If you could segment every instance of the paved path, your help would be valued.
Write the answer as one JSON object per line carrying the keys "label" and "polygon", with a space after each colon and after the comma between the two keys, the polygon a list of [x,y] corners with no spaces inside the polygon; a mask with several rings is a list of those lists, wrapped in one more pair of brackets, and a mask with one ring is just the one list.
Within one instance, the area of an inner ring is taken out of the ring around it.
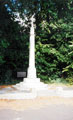
{"label": "paved path", "polygon": [[32,109],[21,111],[16,111],[12,110],[8,109],[10,110],[6,109],[1,109],[0,112],[0,120],[73,120],[73,106],[69,105],[49,105],[42,108],[38,109]]}

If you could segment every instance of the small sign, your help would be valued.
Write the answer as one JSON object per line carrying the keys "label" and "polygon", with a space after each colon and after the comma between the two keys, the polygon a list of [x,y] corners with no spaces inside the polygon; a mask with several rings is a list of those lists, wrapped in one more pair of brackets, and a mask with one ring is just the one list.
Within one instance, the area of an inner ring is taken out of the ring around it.
{"label": "small sign", "polygon": [[26,77],[26,72],[17,72],[17,77],[22,77],[22,78]]}

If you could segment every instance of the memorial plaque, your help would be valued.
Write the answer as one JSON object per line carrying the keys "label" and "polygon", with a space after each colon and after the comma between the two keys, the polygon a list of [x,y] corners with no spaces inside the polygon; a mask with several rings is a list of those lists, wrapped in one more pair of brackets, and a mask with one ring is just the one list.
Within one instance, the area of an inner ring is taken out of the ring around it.
{"label": "memorial plaque", "polygon": [[26,72],[17,72],[17,77],[22,77],[22,78],[26,77]]}

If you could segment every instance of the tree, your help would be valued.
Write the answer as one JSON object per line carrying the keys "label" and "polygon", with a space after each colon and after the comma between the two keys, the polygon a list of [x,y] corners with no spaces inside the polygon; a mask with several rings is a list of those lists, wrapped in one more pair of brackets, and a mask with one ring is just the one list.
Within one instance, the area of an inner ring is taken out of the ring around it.
{"label": "tree", "polygon": [[15,17],[11,11],[9,10],[7,6],[4,5],[7,4],[3,1],[1,1],[0,8],[0,69],[1,67],[0,72],[0,83],[5,83],[9,84],[17,81],[12,81],[13,77],[17,76],[16,75],[15,73],[18,71],[22,70],[23,72],[23,69],[26,70],[28,63],[28,43],[29,35],[28,37],[29,28],[26,29],[24,26],[20,26],[19,22],[15,21],[14,22]]}
{"label": "tree", "polygon": [[[69,47],[70,41],[73,41],[73,26],[72,28],[73,22],[73,17],[72,19],[73,13],[72,15],[73,9],[73,1],[62,1],[64,0],[56,1],[58,0],[54,1],[55,0],[49,1],[51,0],[47,1],[43,0],[44,1],[40,1],[40,10],[36,17],[37,20],[36,25],[37,23],[37,27],[36,34],[37,32],[36,41],[37,39],[36,52],[37,65],[38,73],[39,77],[44,80],[49,80],[53,79],[62,78],[68,77],[68,76],[67,72],[63,72],[63,70],[64,68],[72,63],[72,58],[71,60],[72,55],[71,53],[71,57],[68,53],[72,50]],[[70,73],[69,70],[68,72]],[[40,60],[39,58],[40,56]],[[72,71],[71,72],[72,74]]]}

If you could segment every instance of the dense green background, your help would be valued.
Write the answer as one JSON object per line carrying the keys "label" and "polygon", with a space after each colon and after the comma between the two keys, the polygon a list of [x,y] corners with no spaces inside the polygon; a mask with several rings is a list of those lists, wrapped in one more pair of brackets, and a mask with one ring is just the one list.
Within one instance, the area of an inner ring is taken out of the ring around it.
{"label": "dense green background", "polygon": [[[20,26],[19,22],[14,22],[15,17],[13,13],[14,12],[19,12],[21,17],[24,19],[23,12],[24,14],[24,11],[28,18],[35,12],[36,24],[36,65],[38,77],[40,77],[42,81],[49,82],[68,82],[72,84],[73,84],[73,0],[24,0],[0,0],[0,84],[13,84],[19,81],[16,76],[17,71],[27,71],[28,65],[28,59],[29,51],[28,53],[29,43],[29,30],[30,24],[27,28]],[[27,25],[29,21],[26,21]]]}

